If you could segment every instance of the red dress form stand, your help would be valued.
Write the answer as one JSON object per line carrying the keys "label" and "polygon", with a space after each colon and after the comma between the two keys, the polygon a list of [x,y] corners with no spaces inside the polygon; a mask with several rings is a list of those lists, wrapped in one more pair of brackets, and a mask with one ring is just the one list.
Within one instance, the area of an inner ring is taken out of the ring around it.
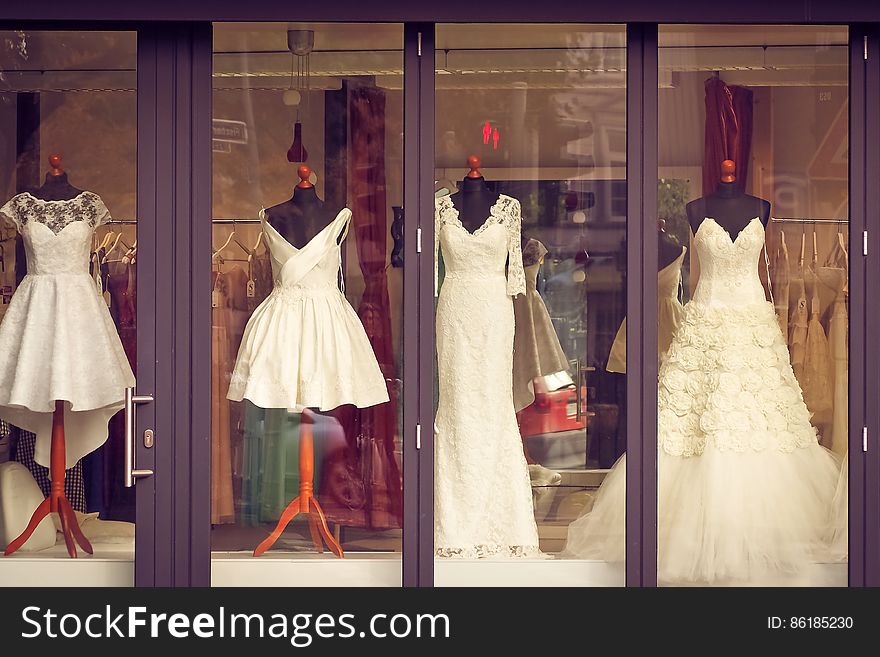
{"label": "red dress form stand", "polygon": [[39,524],[51,511],[59,514],[62,530],[69,556],[73,559],[77,557],[75,542],[88,554],[93,554],[93,548],[81,530],[71,505],[64,492],[66,454],[64,428],[64,401],[56,400],[53,415],[50,464],[51,484],[50,495],[38,506],[25,530],[6,547],[4,554],[8,556],[17,551],[28,540]]}
{"label": "red dress form stand", "polygon": [[299,457],[300,488],[299,495],[283,511],[275,528],[268,537],[257,546],[253,553],[256,558],[267,550],[275,543],[291,520],[300,513],[307,515],[312,540],[318,552],[323,553],[323,543],[327,544],[331,552],[340,558],[344,557],[343,550],[330,532],[322,509],[313,493],[314,453],[313,431],[314,413],[306,408],[301,415]]}
{"label": "red dress form stand", "polygon": [[[71,505],[65,495],[66,453],[64,426],[64,401],[56,400],[53,415],[50,460],[50,474],[51,480],[50,495],[38,506],[25,530],[6,547],[4,554],[8,556],[17,551],[28,540],[39,524],[50,512],[58,513],[68,553],[72,559],[77,557],[74,539],[87,554],[94,553],[91,544],[82,533]],[[61,165],[62,156],[56,153],[49,155],[50,176],[61,176],[64,172]]]}

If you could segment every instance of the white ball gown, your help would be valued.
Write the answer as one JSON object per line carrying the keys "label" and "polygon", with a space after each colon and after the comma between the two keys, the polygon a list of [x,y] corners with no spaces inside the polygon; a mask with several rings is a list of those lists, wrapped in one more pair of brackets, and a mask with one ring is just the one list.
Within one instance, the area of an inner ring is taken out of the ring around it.
{"label": "white ball gown", "polygon": [[107,306],[100,296],[89,272],[90,245],[96,227],[110,218],[109,212],[98,195],[86,191],[69,200],[42,200],[26,192],[16,195],[0,209],[0,215],[14,222],[22,236],[27,258],[27,274],[17,288],[0,326],[0,418],[36,434],[35,462],[46,467],[50,465],[52,419],[56,400],[64,400],[66,468],[73,467],[79,459],[103,444],[108,436],[108,420],[123,407],[124,389],[135,385],[135,379]]}
{"label": "white ball gown", "polygon": [[[700,261],[700,278],[692,300],[685,305],[683,317],[659,373],[658,406],[658,575],[660,582],[763,583],[781,575],[795,574],[826,553],[825,537],[840,467],[837,457],[820,445],[790,363],[789,356],[772,304],[766,300],[756,267],[764,242],[764,226],[756,217],[734,238],[712,218],[705,219],[699,227],[693,241]],[[625,490],[625,454],[613,467],[600,488],[592,509],[571,524],[563,556],[614,561],[624,560]]]}

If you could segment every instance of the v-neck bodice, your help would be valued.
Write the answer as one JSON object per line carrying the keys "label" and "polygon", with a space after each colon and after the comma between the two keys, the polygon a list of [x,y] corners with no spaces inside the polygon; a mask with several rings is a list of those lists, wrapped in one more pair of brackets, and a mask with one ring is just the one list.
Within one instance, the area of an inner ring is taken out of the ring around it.
{"label": "v-neck bodice", "polygon": [[294,287],[324,289],[331,288],[338,289],[336,274],[339,269],[341,257],[340,243],[346,236],[352,214],[348,208],[343,208],[332,221],[328,224],[302,248],[295,247],[280,234],[266,219],[265,212],[261,210],[260,219],[270,256],[275,287],[290,288]]}

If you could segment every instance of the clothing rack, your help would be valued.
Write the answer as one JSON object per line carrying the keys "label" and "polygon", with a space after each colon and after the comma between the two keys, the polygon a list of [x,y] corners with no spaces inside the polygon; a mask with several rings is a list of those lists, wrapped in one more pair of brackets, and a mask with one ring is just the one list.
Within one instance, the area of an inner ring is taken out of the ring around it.
{"label": "clothing rack", "polygon": [[792,223],[815,224],[848,224],[850,220],[837,218],[831,219],[817,219],[790,217],[771,217],[771,223]]}

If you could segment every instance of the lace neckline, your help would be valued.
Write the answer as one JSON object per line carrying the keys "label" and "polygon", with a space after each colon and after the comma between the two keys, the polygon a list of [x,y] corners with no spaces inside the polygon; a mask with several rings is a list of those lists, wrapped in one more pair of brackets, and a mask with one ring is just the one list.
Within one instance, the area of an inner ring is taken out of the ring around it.
{"label": "lace neckline", "polygon": [[498,198],[489,209],[489,215],[481,225],[472,232],[467,229],[461,222],[459,210],[455,207],[450,194],[443,198],[445,203],[448,215],[447,221],[460,228],[469,235],[476,236],[485,231],[489,226],[493,225],[503,218],[499,215],[501,209],[502,201],[506,199],[513,198],[501,193]]}
{"label": "lace neckline", "polygon": [[26,195],[35,201],[42,203],[68,203],[73,202],[85,195],[90,193],[86,190],[80,192],[75,196],[69,199],[52,200],[42,199],[36,196],[28,191],[21,192],[22,195]]}
{"label": "lace neckline", "polygon": [[759,216],[752,218],[746,226],[738,232],[736,239],[732,237],[729,231],[720,224],[712,217],[707,216],[698,228],[694,238],[696,239],[702,228],[709,220],[720,229],[728,238],[732,246],[736,245],[741,235],[753,225],[755,221],[761,221]]}

